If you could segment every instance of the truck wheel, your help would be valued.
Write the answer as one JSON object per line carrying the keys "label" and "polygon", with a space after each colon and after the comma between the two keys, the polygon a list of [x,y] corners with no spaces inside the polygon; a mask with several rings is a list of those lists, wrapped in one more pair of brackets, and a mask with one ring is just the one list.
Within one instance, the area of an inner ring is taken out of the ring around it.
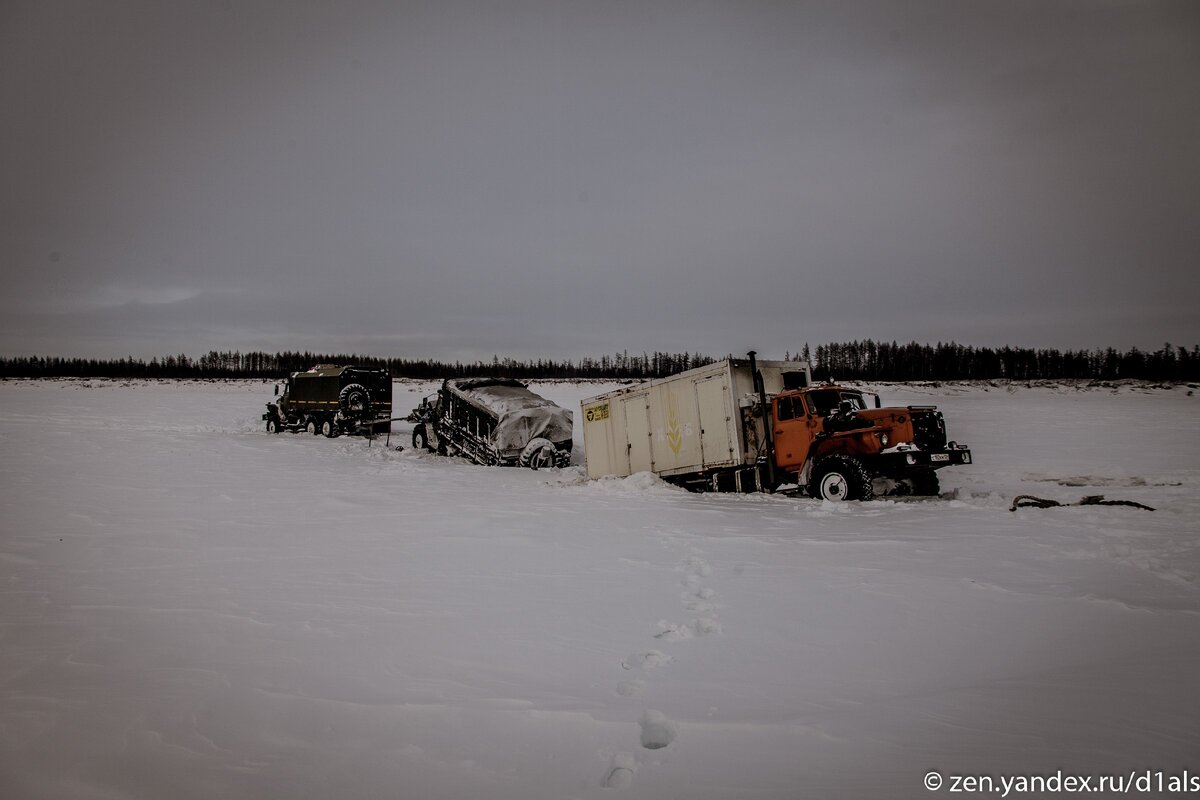
{"label": "truck wheel", "polygon": [[429,446],[426,431],[423,425],[419,425],[414,428],[412,436],[412,444],[414,449],[427,451],[431,449]]}
{"label": "truck wheel", "polygon": [[338,434],[337,428],[331,418],[326,418],[321,424],[321,432],[328,438],[335,438]]}
{"label": "truck wheel", "polygon": [[276,434],[280,433],[280,427],[278,419],[268,419],[266,426],[267,433]]}
{"label": "truck wheel", "polygon": [[816,498],[833,501],[871,500],[874,495],[870,476],[858,460],[847,456],[834,455],[824,459],[819,463],[809,484],[809,494]]}
{"label": "truck wheel", "polygon": [[550,467],[555,465],[555,449],[553,443],[543,437],[538,437],[529,442],[519,457],[518,462],[521,466],[536,470],[542,467]]}
{"label": "truck wheel", "polygon": [[339,405],[344,415],[348,417],[359,417],[367,413],[370,408],[370,396],[368,390],[360,384],[349,384],[342,389],[339,396]]}
{"label": "truck wheel", "polygon": [[319,435],[321,431],[320,428],[320,424],[316,418],[310,418],[307,423],[306,428],[307,431],[314,435]]}
{"label": "truck wheel", "polygon": [[910,477],[913,496],[936,496],[940,494],[940,484],[939,479],[935,471],[931,470],[924,470],[913,473]]}

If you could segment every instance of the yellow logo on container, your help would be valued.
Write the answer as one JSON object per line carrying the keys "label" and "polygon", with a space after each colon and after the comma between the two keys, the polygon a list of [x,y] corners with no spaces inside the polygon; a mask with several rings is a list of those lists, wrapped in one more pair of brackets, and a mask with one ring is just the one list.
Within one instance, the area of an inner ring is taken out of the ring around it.
{"label": "yellow logo on container", "polygon": [[605,403],[585,409],[585,420],[588,422],[598,422],[609,418],[609,404]]}
{"label": "yellow logo on container", "polygon": [[667,441],[668,445],[673,452],[678,455],[682,446],[683,433],[680,427],[678,419],[676,401],[673,394],[668,394]]}

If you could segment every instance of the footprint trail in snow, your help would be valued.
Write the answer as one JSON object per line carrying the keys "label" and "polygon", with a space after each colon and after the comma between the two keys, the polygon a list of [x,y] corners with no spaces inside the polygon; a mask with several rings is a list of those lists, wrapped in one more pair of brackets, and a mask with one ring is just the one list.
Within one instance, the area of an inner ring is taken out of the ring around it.
{"label": "footprint trail in snow", "polygon": [[[722,629],[717,614],[716,592],[704,584],[712,572],[712,566],[694,551],[679,567],[685,574],[681,582],[683,588],[680,597],[684,611],[694,616],[684,622],[659,621],[653,638],[672,643],[720,633]],[[673,656],[656,649],[633,653],[621,662],[622,669],[639,675],[619,682],[615,690],[618,695],[629,698],[641,696],[650,687],[649,672],[671,663]],[[678,725],[659,710],[644,709],[639,721],[641,747],[646,750],[666,749],[678,736]],[[630,788],[639,760],[629,752],[621,752],[613,756],[602,783],[605,788],[622,789]]]}

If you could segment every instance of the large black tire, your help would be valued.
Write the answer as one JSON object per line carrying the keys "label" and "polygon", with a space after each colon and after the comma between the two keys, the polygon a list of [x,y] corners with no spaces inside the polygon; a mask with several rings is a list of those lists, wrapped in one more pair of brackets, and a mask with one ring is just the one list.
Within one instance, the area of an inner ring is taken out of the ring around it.
{"label": "large black tire", "polygon": [[306,430],[315,436],[321,434],[321,429],[320,422],[314,417],[310,417],[306,425]]}
{"label": "large black tire", "polygon": [[530,441],[518,458],[518,465],[536,470],[542,467],[552,467],[556,465],[556,453],[553,443],[544,438],[539,437]]}
{"label": "large black tire", "polygon": [[425,426],[419,424],[414,429],[412,435],[412,444],[414,449],[428,451],[432,449],[429,445],[427,433]]}
{"label": "large black tire", "polygon": [[873,499],[874,493],[870,475],[859,460],[849,456],[839,455],[830,455],[820,460],[814,470],[808,489],[810,496],[823,500],[838,501],[849,501],[853,500],[866,501]]}
{"label": "large black tire", "polygon": [[910,477],[913,496],[936,496],[940,495],[940,482],[937,473],[933,470],[922,470],[913,473]]}
{"label": "large black tire", "polygon": [[267,419],[266,428],[267,432],[273,434],[280,434],[280,425],[278,419]]}
{"label": "large black tire", "polygon": [[349,384],[342,389],[339,396],[339,405],[344,415],[351,418],[360,418],[367,415],[370,410],[370,395],[367,389],[360,384]]}
{"label": "large black tire", "polygon": [[338,428],[331,417],[326,417],[321,424],[321,433],[328,438],[335,438],[339,433]]}

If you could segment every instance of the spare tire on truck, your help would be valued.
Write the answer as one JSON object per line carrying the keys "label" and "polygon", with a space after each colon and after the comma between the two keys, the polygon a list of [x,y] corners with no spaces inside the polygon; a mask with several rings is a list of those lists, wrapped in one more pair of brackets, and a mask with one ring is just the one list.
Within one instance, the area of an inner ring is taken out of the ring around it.
{"label": "spare tire on truck", "polygon": [[339,406],[345,416],[354,418],[363,417],[370,409],[370,394],[362,384],[354,383],[343,387],[339,395]]}

